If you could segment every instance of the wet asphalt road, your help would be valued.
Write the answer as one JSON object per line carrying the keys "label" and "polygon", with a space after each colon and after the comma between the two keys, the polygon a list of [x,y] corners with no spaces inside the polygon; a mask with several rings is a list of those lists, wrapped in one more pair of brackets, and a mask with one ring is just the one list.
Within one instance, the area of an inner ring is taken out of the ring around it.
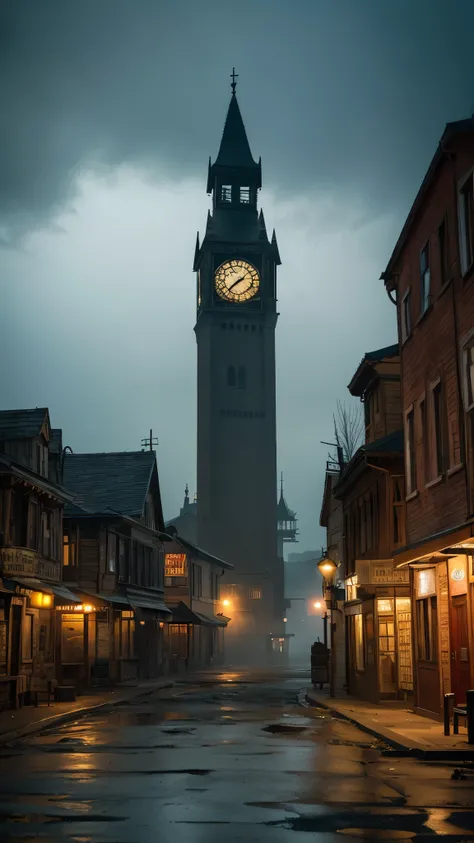
{"label": "wet asphalt road", "polygon": [[179,684],[171,689],[69,724],[50,732],[0,749],[0,841],[74,841],[78,843],[149,843],[268,843],[341,843],[363,839],[429,841],[441,836],[446,843],[474,841],[474,771],[467,770],[463,780],[451,780],[454,767],[385,755],[366,734],[318,709],[300,707],[297,694],[309,682],[304,674],[266,675],[228,673],[204,676],[193,684]]}

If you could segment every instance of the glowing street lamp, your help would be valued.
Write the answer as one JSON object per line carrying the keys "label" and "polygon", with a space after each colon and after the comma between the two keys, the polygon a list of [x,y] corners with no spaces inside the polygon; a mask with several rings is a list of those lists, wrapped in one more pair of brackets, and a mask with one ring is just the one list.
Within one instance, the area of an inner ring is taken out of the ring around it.
{"label": "glowing street lamp", "polygon": [[222,605],[226,607],[229,607],[230,605],[230,600],[226,599],[225,598],[222,602]]}
{"label": "glowing street lamp", "polygon": [[321,574],[329,586],[333,582],[337,569],[337,565],[333,560],[328,557],[324,557],[319,561],[317,566]]}

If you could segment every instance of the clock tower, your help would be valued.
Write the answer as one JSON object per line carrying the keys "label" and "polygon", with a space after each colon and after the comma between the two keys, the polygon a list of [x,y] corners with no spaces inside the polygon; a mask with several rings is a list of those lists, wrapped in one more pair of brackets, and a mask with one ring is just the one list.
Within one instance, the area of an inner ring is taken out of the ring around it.
{"label": "clock tower", "polygon": [[202,242],[197,236],[194,264],[197,280],[197,316],[195,329],[198,354],[197,520],[199,545],[236,566],[221,582],[222,612],[232,618],[226,630],[226,658],[235,663],[265,662],[275,649],[274,638],[284,635],[283,564],[277,550],[275,348],[277,313],[276,273],[280,260],[275,231],[269,240],[262,210],[257,209],[257,197],[262,184],[261,162],[253,159],[236,95],[235,73],[232,77],[232,93],[217,159],[208,165],[207,192],[213,197]]}

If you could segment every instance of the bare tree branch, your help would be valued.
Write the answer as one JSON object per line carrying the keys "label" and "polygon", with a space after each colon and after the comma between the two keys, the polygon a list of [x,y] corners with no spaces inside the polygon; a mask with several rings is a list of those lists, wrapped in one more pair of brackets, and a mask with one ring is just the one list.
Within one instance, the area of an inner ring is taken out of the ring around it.
{"label": "bare tree branch", "polygon": [[[355,403],[347,405],[338,400],[336,407],[336,412],[333,416],[335,438],[338,449],[342,449],[343,458],[345,463],[349,462],[352,457],[362,443],[363,439],[364,427],[363,417],[360,405]],[[331,461],[335,462],[339,462],[337,455],[329,455]]]}

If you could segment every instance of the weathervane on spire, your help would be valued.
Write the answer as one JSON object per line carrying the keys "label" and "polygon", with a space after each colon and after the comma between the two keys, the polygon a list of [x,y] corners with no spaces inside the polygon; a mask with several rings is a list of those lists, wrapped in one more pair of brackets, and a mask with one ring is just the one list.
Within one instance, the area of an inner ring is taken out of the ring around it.
{"label": "weathervane on spire", "polygon": [[232,79],[231,86],[233,96],[234,95],[235,95],[236,86],[237,84],[236,80],[238,77],[240,75],[235,73],[235,67],[234,67],[232,72],[230,75]]}

